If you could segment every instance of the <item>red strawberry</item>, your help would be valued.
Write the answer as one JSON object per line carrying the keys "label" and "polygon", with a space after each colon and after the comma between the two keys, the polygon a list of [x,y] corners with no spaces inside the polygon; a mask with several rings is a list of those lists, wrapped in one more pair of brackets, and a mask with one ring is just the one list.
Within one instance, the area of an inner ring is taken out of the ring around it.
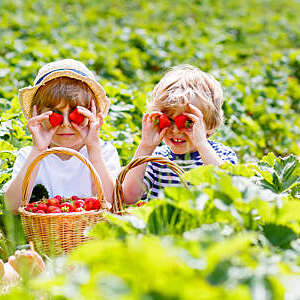
{"label": "red strawberry", "polygon": [[167,116],[163,114],[164,115],[160,115],[158,119],[159,128],[162,129],[170,126],[171,124],[171,122]]}
{"label": "red strawberry", "polygon": [[47,213],[61,213],[61,209],[59,207],[55,206],[49,206],[47,210]]}
{"label": "red strawberry", "polygon": [[63,115],[58,111],[53,111],[51,115],[49,117],[50,125],[51,123],[52,127],[55,127],[63,123]]}
{"label": "red strawberry", "polygon": [[83,115],[79,113],[77,108],[75,108],[69,115],[69,120],[72,121],[78,125],[79,125],[83,122],[84,118],[84,116]]}
{"label": "red strawberry", "polygon": [[25,208],[25,210],[30,212],[34,212],[34,213],[38,210],[37,207],[38,204],[36,203],[29,203]]}
{"label": "red strawberry", "polygon": [[80,199],[78,196],[74,195],[70,198],[75,201]]}
{"label": "red strawberry", "polygon": [[62,200],[62,197],[59,195],[57,195],[55,196],[53,197],[57,199],[60,201]]}
{"label": "red strawberry", "polygon": [[72,203],[68,202],[63,202],[65,203],[60,204],[61,211],[66,212],[72,212],[74,211],[74,207],[73,207]]}
{"label": "red strawberry", "polygon": [[60,205],[60,201],[56,198],[50,198],[49,200],[48,198],[47,205],[50,206],[54,206],[58,207]]}
{"label": "red strawberry", "polygon": [[139,201],[137,204],[138,207],[140,207],[146,204],[146,202],[144,201]]}
{"label": "red strawberry", "polygon": [[37,205],[35,205],[32,203],[28,204],[25,208],[26,211],[32,212],[36,212],[37,210]]}
{"label": "red strawberry", "polygon": [[41,210],[37,210],[36,213],[43,214],[45,214],[45,211]]}
{"label": "red strawberry", "polygon": [[178,129],[189,128],[191,126],[191,122],[186,116],[181,114],[181,115],[176,116],[174,120]]}
{"label": "red strawberry", "polygon": [[84,201],[79,199],[80,200],[76,200],[74,203],[74,206],[75,208],[84,207],[85,203]]}
{"label": "red strawberry", "polygon": [[46,212],[48,208],[47,204],[46,204],[42,202],[37,205],[37,210],[44,210],[42,211]]}
{"label": "red strawberry", "polygon": [[86,198],[84,202],[85,202],[85,207],[84,205],[85,210],[89,211],[90,210],[99,210],[100,208],[100,203],[98,199],[92,198]]}

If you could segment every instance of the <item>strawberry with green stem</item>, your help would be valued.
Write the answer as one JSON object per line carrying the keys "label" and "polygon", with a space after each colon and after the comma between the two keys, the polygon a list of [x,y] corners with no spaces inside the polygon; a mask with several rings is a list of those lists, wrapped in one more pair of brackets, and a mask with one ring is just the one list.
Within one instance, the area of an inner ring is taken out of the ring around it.
{"label": "strawberry with green stem", "polygon": [[160,129],[163,129],[170,126],[171,124],[171,122],[168,117],[164,114],[163,114],[161,115],[154,121],[154,125],[155,125],[159,124],[158,125]]}
{"label": "strawberry with green stem", "polygon": [[177,116],[174,120],[176,125],[179,130],[182,129],[186,128],[190,128],[192,125],[192,121],[188,119],[185,115],[181,114]]}
{"label": "strawberry with green stem", "polygon": [[49,121],[52,127],[54,127],[58,126],[63,123],[63,116],[60,111],[55,110],[50,114],[49,119]]}
{"label": "strawberry with green stem", "polygon": [[83,122],[85,117],[80,112],[79,114],[78,108],[75,108],[69,115],[69,120],[73,122],[78,125],[79,125]]}

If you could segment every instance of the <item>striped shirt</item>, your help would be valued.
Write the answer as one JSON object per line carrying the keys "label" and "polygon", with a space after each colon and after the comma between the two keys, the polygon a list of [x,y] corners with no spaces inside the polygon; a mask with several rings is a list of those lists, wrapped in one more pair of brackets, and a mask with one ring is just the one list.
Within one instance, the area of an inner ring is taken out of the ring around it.
{"label": "striped shirt", "polygon": [[[180,186],[180,181],[178,177],[168,166],[155,162],[149,162],[146,168],[144,179],[144,184],[146,185],[147,191],[142,198],[144,200],[150,200],[159,196],[159,193],[163,188],[173,186]],[[184,154],[174,154],[166,145],[162,145],[164,146],[157,147],[152,156],[162,156],[168,158],[175,163],[181,167],[185,172],[200,166],[204,164],[198,151],[193,152]],[[237,157],[234,151],[229,147],[217,142],[209,140],[210,144],[215,151],[222,160],[234,164],[236,164],[238,161]]]}

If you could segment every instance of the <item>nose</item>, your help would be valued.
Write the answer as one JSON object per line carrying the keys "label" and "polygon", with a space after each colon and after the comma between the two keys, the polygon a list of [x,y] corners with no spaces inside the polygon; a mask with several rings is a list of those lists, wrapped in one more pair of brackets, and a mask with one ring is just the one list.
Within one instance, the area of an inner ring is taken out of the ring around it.
{"label": "nose", "polygon": [[173,122],[170,127],[170,129],[173,133],[177,133],[180,132],[175,123]]}
{"label": "nose", "polygon": [[63,127],[70,127],[72,126],[69,119],[69,111],[64,111],[63,114],[63,123],[60,125]]}

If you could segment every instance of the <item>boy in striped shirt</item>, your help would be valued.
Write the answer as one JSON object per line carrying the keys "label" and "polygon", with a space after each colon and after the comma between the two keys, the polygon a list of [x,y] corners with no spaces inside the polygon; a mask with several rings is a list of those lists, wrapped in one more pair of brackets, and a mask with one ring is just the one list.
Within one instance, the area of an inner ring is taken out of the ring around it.
{"label": "boy in striped shirt", "polygon": [[[213,134],[223,121],[222,105],[224,101],[221,85],[212,75],[206,73],[195,67],[188,65],[174,67],[168,71],[153,90],[150,103],[151,112],[144,115],[142,122],[142,136],[140,144],[137,149],[134,158],[146,155],[157,155],[166,157],[180,166],[186,171],[202,165],[220,165],[227,161],[236,164],[237,160],[236,154],[229,147],[208,139]],[[161,189],[168,186],[176,186],[180,184],[179,177],[166,166],[155,162],[151,162],[133,168],[127,175],[123,184],[124,197],[127,204],[132,204],[142,198],[147,199],[157,198]],[[162,140],[165,144],[159,147]]]}

